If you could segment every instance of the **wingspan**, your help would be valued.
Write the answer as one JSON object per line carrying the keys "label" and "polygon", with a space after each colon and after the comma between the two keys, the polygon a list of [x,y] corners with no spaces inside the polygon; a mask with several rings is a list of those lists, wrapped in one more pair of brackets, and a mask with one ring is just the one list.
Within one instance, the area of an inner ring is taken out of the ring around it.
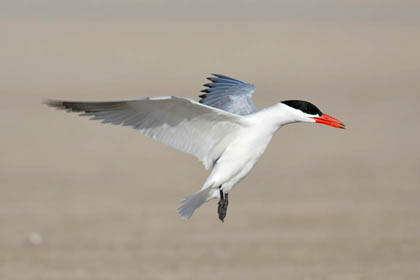
{"label": "wingspan", "polygon": [[201,91],[205,93],[205,94],[200,95],[200,103],[238,115],[248,115],[254,113],[256,110],[252,100],[252,95],[256,89],[255,85],[249,84],[230,77],[218,74],[211,74],[215,77],[206,78],[212,82],[203,85],[208,88]]}
{"label": "wingspan", "polygon": [[82,116],[92,116],[92,119],[100,120],[104,123],[110,123],[117,125],[129,126],[140,131],[144,134],[184,152],[192,154],[201,160],[206,168],[212,167],[216,161],[239,130],[245,125],[240,116],[204,105],[187,98],[169,96],[165,97],[147,98],[142,99],[99,102],[90,102],[47,100],[46,105],[69,111],[82,112]]}

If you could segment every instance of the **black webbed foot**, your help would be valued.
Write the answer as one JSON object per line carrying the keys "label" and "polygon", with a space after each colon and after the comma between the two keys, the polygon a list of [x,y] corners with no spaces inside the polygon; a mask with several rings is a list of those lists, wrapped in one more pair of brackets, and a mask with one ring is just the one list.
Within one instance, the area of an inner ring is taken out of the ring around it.
{"label": "black webbed foot", "polygon": [[228,204],[228,193],[224,194],[222,189],[221,191],[220,189],[220,199],[218,203],[218,214],[219,218],[223,223],[225,218],[226,217]]}

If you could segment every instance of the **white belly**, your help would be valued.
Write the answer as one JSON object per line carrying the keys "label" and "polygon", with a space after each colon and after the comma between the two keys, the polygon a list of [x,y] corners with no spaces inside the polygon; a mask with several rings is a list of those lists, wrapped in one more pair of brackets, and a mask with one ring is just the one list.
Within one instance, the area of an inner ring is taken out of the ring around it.
{"label": "white belly", "polygon": [[204,184],[203,189],[208,187],[215,188],[214,197],[218,197],[220,185],[224,192],[228,192],[239,182],[246,177],[266,149],[272,137],[272,134],[253,133],[253,131],[246,130],[234,141],[230,144],[221,156],[214,167],[212,172]]}

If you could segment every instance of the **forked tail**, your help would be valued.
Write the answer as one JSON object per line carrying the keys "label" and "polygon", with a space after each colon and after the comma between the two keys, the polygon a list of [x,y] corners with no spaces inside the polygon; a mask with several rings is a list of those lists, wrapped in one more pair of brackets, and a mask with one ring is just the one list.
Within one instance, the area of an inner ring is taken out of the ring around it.
{"label": "forked tail", "polygon": [[183,219],[189,219],[192,215],[194,211],[198,208],[204,203],[211,199],[211,193],[212,189],[210,188],[205,188],[205,189],[186,197],[181,201],[181,204],[179,208],[178,207],[178,212],[179,216]]}

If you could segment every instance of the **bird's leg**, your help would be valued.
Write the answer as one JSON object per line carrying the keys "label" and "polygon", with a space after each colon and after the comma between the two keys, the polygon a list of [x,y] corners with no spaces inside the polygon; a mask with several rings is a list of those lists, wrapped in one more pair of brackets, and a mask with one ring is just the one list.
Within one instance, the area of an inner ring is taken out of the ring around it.
{"label": "bird's leg", "polygon": [[228,204],[228,193],[224,193],[220,186],[220,199],[218,203],[218,212],[219,218],[223,223],[226,216]]}

